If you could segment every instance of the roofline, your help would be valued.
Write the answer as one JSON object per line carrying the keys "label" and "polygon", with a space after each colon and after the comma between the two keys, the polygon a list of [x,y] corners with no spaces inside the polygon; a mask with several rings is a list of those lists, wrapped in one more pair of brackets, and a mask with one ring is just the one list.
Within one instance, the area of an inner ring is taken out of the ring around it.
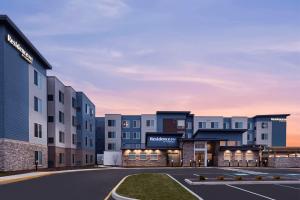
{"label": "roofline", "polygon": [[46,69],[52,69],[52,66],[50,64],[41,54],[34,46],[30,41],[24,34],[16,25],[7,15],[0,15],[0,24],[2,23],[8,26],[13,29],[18,36],[23,40],[24,40],[27,46],[32,50],[34,54],[36,54],[38,58],[46,67]]}
{"label": "roofline", "polygon": [[192,112],[191,111],[156,111],[156,114],[184,114],[191,115],[189,114],[194,115],[190,113]]}
{"label": "roofline", "polygon": [[290,114],[266,114],[264,115],[256,115],[252,118],[256,118],[271,117],[283,117],[281,116],[286,117],[290,116]]}

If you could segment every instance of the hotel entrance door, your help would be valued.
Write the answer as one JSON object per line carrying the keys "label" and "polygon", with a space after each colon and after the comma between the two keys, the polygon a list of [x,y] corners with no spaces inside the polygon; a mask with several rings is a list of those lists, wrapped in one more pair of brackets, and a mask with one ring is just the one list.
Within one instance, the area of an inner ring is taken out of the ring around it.
{"label": "hotel entrance door", "polygon": [[206,161],[205,155],[205,151],[196,151],[195,154],[195,160],[197,164],[197,166],[204,167],[205,165],[205,159]]}

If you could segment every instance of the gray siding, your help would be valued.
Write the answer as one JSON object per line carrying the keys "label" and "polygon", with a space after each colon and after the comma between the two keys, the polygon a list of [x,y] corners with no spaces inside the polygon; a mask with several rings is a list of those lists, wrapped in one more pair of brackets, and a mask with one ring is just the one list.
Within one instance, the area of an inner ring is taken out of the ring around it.
{"label": "gray siding", "polygon": [[273,121],[272,124],[272,146],[286,146],[286,122]]}
{"label": "gray siding", "polygon": [[3,138],[4,136],[4,106],[3,108],[4,102],[4,84],[3,80],[4,76],[4,60],[3,47],[5,35],[4,37],[4,31],[3,27],[0,26],[0,138]]}

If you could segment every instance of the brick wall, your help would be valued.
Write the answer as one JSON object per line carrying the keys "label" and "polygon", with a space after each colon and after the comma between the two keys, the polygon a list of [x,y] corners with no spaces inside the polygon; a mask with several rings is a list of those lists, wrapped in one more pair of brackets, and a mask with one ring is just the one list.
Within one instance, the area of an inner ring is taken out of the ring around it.
{"label": "brick wall", "polygon": [[182,156],[183,162],[183,166],[190,166],[190,160],[194,161],[194,142],[192,141],[187,141],[182,144],[182,152],[183,158]]}
{"label": "brick wall", "polygon": [[269,167],[282,168],[299,168],[300,166],[300,157],[280,157],[274,158],[270,157],[272,158],[268,158],[268,165]]}

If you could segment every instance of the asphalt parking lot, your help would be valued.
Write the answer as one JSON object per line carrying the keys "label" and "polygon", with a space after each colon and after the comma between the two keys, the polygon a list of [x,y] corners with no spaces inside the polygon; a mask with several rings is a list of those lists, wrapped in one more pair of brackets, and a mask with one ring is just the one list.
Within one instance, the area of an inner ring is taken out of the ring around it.
{"label": "asphalt parking lot", "polygon": [[[300,169],[277,169],[245,168],[243,172],[235,171],[219,168],[164,168],[144,169],[102,169],[95,171],[76,172],[63,174],[58,174],[39,178],[0,186],[0,200],[18,200],[22,199],[39,200],[96,200],[105,199],[110,192],[119,181],[126,175],[140,173],[168,173],[197,194],[202,198],[206,200],[226,199],[235,200],[260,200],[264,199],[275,200],[295,200],[300,199],[300,184],[278,184],[256,185],[201,185],[193,186],[186,183],[183,179],[196,178],[200,175],[211,178],[219,176],[230,177],[238,176],[240,174],[245,174],[242,176],[256,176],[256,174],[264,173],[262,176],[270,176],[277,175],[284,176],[296,180],[300,179]],[[249,171],[250,174],[245,173]]]}

